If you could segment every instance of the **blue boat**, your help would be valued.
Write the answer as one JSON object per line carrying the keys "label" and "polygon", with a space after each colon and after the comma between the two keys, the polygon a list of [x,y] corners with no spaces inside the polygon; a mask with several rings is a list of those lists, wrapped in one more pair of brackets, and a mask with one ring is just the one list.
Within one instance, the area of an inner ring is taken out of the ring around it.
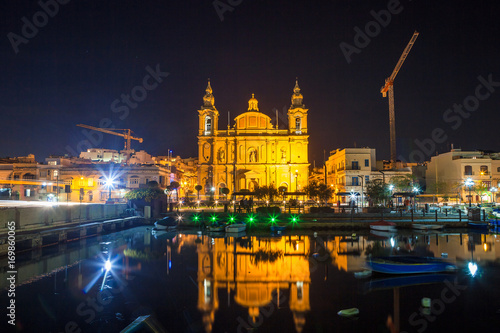
{"label": "blue boat", "polygon": [[468,226],[469,228],[480,229],[487,230],[489,228],[489,224],[488,223],[476,222],[468,222]]}
{"label": "blue boat", "polygon": [[440,283],[450,279],[450,274],[430,274],[408,275],[396,277],[377,279],[373,279],[369,281],[364,284],[364,291],[366,292],[376,290],[381,290],[390,289],[398,287],[403,287],[419,285],[427,284]]}
{"label": "blue boat", "polygon": [[406,256],[388,256],[386,257],[375,257],[367,260],[367,264],[373,271],[388,274],[406,274],[427,273],[450,272],[457,271],[457,266],[442,259],[430,257]]}

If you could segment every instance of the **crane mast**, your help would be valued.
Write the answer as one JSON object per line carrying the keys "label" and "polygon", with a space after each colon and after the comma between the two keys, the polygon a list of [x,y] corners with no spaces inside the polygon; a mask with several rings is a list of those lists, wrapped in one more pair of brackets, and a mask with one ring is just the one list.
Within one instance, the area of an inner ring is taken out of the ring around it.
{"label": "crane mast", "polygon": [[395,117],[394,96],[394,92],[393,87],[395,78],[402,66],[409,53],[419,34],[416,30],[413,35],[402,54],[391,75],[385,80],[385,84],[380,91],[385,98],[388,94],[389,104],[389,112],[390,134],[390,144],[391,164],[393,168],[396,161],[396,140]]}

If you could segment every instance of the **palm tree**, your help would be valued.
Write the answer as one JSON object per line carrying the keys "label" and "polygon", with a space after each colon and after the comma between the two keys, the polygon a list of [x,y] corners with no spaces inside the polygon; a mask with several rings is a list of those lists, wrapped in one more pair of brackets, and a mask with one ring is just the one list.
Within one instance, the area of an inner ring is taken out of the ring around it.
{"label": "palm tree", "polygon": [[198,202],[200,199],[200,192],[203,188],[202,185],[197,185],[196,184],[195,189],[197,192]]}

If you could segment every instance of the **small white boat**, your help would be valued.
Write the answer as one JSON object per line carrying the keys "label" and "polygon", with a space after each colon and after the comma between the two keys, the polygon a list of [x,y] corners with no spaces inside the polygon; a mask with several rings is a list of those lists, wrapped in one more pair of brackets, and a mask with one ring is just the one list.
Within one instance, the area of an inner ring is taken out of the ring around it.
{"label": "small white boat", "polygon": [[412,223],[412,228],[418,230],[422,230],[426,231],[431,230],[438,230],[443,229],[444,226],[443,225],[427,224],[418,224],[414,223],[413,225]]}
{"label": "small white boat", "polygon": [[166,217],[162,219],[155,222],[155,225],[156,229],[161,230],[172,230],[177,228],[177,222],[169,217]]}
{"label": "small white boat", "polygon": [[246,230],[246,224],[244,223],[234,223],[236,224],[231,224],[226,226],[225,229],[226,232],[232,233],[236,233],[241,232]]}

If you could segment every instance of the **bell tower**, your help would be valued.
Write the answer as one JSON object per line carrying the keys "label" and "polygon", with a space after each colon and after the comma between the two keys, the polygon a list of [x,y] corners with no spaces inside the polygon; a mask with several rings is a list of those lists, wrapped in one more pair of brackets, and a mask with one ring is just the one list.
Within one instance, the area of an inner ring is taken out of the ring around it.
{"label": "bell tower", "polygon": [[210,83],[210,79],[208,79],[208,84],[206,89],[206,93],[203,98],[203,105],[199,111],[198,109],[199,117],[199,136],[213,136],[217,133],[218,127],[218,123],[219,113],[214,104],[214,97],[212,93],[213,92]]}
{"label": "bell tower", "polygon": [[290,109],[288,110],[289,130],[289,134],[307,134],[307,115],[308,111],[303,103],[303,96],[300,92],[300,88],[298,83],[298,79],[296,79],[296,82],[291,100],[292,103]]}

